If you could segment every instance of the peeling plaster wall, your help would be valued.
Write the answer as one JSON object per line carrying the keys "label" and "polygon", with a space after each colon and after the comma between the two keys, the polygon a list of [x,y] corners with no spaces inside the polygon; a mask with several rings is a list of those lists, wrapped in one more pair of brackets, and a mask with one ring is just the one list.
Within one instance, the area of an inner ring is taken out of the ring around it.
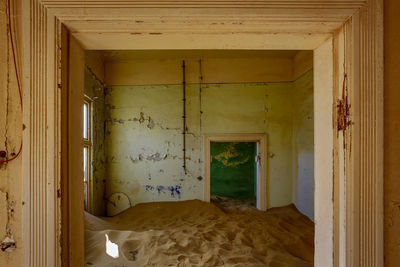
{"label": "peeling plaster wall", "polygon": [[[106,136],[108,169],[107,180],[107,197],[117,192],[122,192],[129,196],[132,205],[142,202],[201,198],[203,185],[201,180],[197,179],[202,173],[201,145],[199,131],[197,125],[198,120],[188,119],[187,151],[188,175],[184,174],[182,166],[183,155],[182,150],[182,85],[168,85],[164,86],[118,86],[107,88],[106,100],[109,116],[106,125]],[[189,87],[187,91],[189,102],[191,101],[195,88]],[[198,114],[198,107],[188,104],[188,114],[192,114],[194,108]]]}
{"label": "peeling plaster wall", "polygon": [[[191,84],[187,86],[187,160],[188,172],[186,176],[183,171],[182,134],[182,85],[132,86],[112,86],[107,88],[106,103],[109,114],[106,126],[107,160],[108,164],[107,185],[107,197],[117,192],[122,192],[128,195],[133,205],[139,202],[193,199],[203,199],[203,168],[202,133],[268,133],[268,202],[270,207],[282,206],[292,203],[292,106],[293,85],[289,82],[279,83],[219,84],[201,84],[201,102],[200,100],[200,84]],[[200,119],[200,103],[202,112]]]}
{"label": "peeling plaster wall", "polygon": [[104,85],[88,66],[85,69],[85,95],[89,97],[92,101],[92,113],[93,117],[92,126],[93,131],[92,140],[92,168],[91,170],[92,174],[91,181],[92,179],[91,192],[92,200],[90,201],[91,205],[89,209],[90,213],[97,215],[105,215],[106,211],[106,207],[104,197],[105,193],[106,173],[105,146],[104,142],[105,140],[105,122],[106,118],[105,107],[105,100]]}
{"label": "peeling plaster wall", "polygon": [[[13,161],[0,166],[0,266],[22,266],[22,254],[21,250],[22,244],[22,198],[22,178],[21,173],[22,159],[21,156]],[[0,150],[6,150],[8,159],[17,153],[21,142],[22,126],[22,117],[14,67],[12,57],[11,46],[8,37],[6,9],[6,0],[0,0]],[[15,3],[20,4],[17,0]]]}
{"label": "peeling plaster wall", "polygon": [[314,218],[314,135],[313,84],[313,71],[310,70],[297,79],[293,84],[293,202],[301,212],[313,220]]}

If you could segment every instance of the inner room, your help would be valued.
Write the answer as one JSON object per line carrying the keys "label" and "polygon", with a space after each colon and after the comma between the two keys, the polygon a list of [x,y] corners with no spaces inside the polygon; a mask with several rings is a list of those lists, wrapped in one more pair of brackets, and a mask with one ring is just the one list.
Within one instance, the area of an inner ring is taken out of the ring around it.
{"label": "inner room", "polygon": [[257,154],[258,147],[256,142],[210,142],[210,158],[211,162],[210,167],[210,174],[211,202],[217,205],[226,204],[234,204],[255,207],[257,206],[257,174],[258,176],[257,163],[258,159]]}
{"label": "inner room", "polygon": [[82,114],[83,118],[83,169],[85,220],[85,266],[111,266],[115,265],[138,266],[261,266],[313,266],[314,260],[314,118],[313,51],[255,50],[134,50],[102,51],[86,50],[85,57],[84,90]]}

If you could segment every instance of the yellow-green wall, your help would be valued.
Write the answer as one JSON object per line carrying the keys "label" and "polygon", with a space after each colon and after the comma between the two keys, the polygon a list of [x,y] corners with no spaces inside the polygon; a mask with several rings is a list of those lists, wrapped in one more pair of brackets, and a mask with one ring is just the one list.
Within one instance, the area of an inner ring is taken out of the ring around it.
{"label": "yellow-green wall", "polygon": [[[203,199],[203,165],[202,134],[213,133],[267,133],[268,143],[268,199],[269,207],[288,205],[293,202],[293,110],[294,82],[271,83],[191,84],[187,86],[187,176],[183,172],[182,131],[182,85],[110,86],[106,92],[106,101],[109,117],[106,124],[107,163],[107,196],[117,192],[122,192],[128,195],[133,205],[139,202],[193,199],[194,198]],[[312,81],[312,74],[305,77]]]}

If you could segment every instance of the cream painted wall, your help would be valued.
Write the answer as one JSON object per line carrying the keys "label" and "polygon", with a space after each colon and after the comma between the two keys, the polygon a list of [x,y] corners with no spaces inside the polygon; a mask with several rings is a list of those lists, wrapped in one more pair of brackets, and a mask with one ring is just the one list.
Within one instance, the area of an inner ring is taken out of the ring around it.
{"label": "cream painted wall", "polygon": [[[288,82],[293,80],[294,70],[294,56],[292,57],[272,57],[250,58],[205,58],[201,59],[203,83],[241,83],[264,82]],[[167,84],[180,84],[182,81],[182,69],[179,67],[182,63],[182,59],[155,58],[157,59],[144,59],[130,60],[106,61],[105,66],[105,83],[108,85],[144,85]],[[198,59],[191,58],[186,60],[187,78],[187,83],[198,83],[200,80],[200,64]],[[298,64],[299,72],[303,71],[310,66]],[[310,56],[312,62],[312,53]]]}
{"label": "cream painted wall", "polygon": [[300,211],[314,221],[314,119],[313,96],[313,72],[311,69],[293,82],[293,99],[292,103],[293,107],[293,188],[293,202]]}
{"label": "cream painted wall", "polygon": [[88,66],[93,73],[98,79],[104,83],[105,79],[105,60],[104,53],[100,51],[94,50],[86,50],[85,53],[85,65]]}

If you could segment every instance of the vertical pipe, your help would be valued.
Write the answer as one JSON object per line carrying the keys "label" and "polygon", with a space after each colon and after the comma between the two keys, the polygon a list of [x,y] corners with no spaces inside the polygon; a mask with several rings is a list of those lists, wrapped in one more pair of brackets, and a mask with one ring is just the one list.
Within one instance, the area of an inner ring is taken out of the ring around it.
{"label": "vertical pipe", "polygon": [[183,59],[182,66],[182,72],[183,78],[182,76],[183,94],[183,133],[182,131],[183,137],[183,168],[185,175],[187,174],[186,163],[186,76],[186,69],[185,62]]}
{"label": "vertical pipe", "polygon": [[199,106],[200,112],[199,118],[200,128],[200,134],[202,134],[202,113],[203,115],[202,106],[202,88],[203,78],[202,65],[202,61],[200,58],[199,63],[199,69],[200,75],[199,80],[199,102],[200,108]]}

